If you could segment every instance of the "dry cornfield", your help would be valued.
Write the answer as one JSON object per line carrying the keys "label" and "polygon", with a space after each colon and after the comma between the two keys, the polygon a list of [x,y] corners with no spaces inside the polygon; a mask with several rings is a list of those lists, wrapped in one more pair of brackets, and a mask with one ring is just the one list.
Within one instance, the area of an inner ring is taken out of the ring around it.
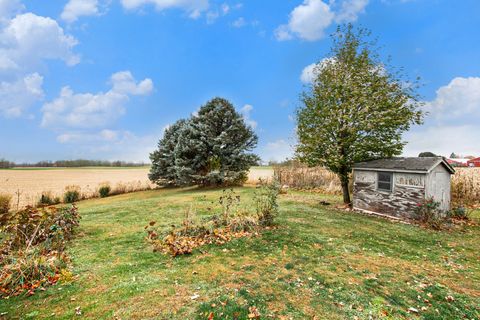
{"label": "dry cornfield", "polygon": [[293,166],[279,166],[275,167],[275,177],[281,185],[285,185],[292,188],[299,189],[314,189],[324,193],[333,194],[341,194],[342,190],[340,181],[336,175],[327,169],[320,167],[308,167],[300,165],[295,165]]}
{"label": "dry cornfield", "polygon": [[9,194],[13,196],[12,203],[12,208],[15,209],[28,205],[36,205],[44,192],[49,193],[53,196],[62,198],[65,188],[69,186],[79,186],[82,198],[89,198],[95,195],[100,184],[106,182],[110,184],[113,190],[120,189],[129,192],[148,189],[153,187],[147,176],[149,168],[76,168],[74,169],[45,169],[23,170],[0,170],[0,194]]}
{"label": "dry cornfield", "polygon": [[456,168],[456,172],[452,179],[452,200],[454,204],[459,205],[476,206],[476,207],[480,206],[480,168]]}

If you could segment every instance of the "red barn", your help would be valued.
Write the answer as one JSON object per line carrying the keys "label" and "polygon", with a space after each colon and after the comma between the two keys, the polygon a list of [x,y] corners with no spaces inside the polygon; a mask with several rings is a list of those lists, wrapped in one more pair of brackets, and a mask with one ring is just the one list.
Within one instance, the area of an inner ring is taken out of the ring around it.
{"label": "red barn", "polygon": [[480,157],[476,158],[475,158],[468,161],[467,163],[469,167],[480,167]]}

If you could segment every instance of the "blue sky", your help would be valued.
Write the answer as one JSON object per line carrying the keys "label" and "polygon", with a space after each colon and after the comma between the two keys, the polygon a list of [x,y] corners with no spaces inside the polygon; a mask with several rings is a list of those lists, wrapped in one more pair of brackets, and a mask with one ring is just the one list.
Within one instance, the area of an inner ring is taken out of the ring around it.
{"label": "blue sky", "polygon": [[331,43],[328,36],[339,23],[350,22],[370,29],[383,47],[381,54],[392,56],[392,64],[403,68],[411,78],[421,76],[423,85],[420,92],[430,114],[423,126],[414,128],[404,136],[408,143],[404,155],[415,155],[421,151],[431,151],[445,155],[452,153],[480,155],[480,2],[475,0],[453,1],[428,0],[334,0],[231,1],[197,0],[70,0],[40,1],[0,0],[0,156],[15,161],[29,161],[86,158],[94,159],[146,161],[166,126],[183,117],[187,117],[210,98],[220,96],[230,99],[260,137],[257,151],[264,160],[280,160],[290,155],[295,140],[293,116],[295,108],[299,106],[299,94],[308,84],[308,66],[327,57]]}

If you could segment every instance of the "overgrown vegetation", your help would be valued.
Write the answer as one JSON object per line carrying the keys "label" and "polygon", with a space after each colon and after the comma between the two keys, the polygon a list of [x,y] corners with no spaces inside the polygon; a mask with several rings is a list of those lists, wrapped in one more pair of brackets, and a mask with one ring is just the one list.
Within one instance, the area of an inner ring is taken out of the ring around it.
{"label": "overgrown vegetation", "polygon": [[445,229],[457,224],[462,224],[470,221],[468,210],[464,207],[455,207],[450,210],[446,211],[440,209],[440,203],[435,201],[432,198],[424,200],[421,204],[420,202],[415,209],[415,215],[418,221],[425,226],[432,229],[437,230]]}
{"label": "overgrown vegetation", "polygon": [[43,192],[38,202],[38,206],[47,206],[59,204],[61,201],[62,200],[58,197],[53,195],[52,192]]}
{"label": "overgrown vegetation", "polygon": [[20,294],[26,291],[28,295],[34,294],[36,290],[50,284],[56,283],[61,277],[65,278],[72,277],[68,268],[69,258],[65,252],[67,242],[73,238],[75,231],[79,224],[80,217],[75,206],[61,208],[51,207],[38,209],[32,207],[28,207],[20,211],[2,215],[0,222],[0,229],[2,233],[0,245],[0,297],[7,297]]}
{"label": "overgrown vegetation", "polygon": [[212,215],[199,219],[192,203],[187,211],[180,227],[172,226],[172,228],[167,234],[163,234],[157,229],[155,220],[151,222],[145,228],[147,235],[147,241],[153,245],[155,251],[159,251],[170,254],[175,257],[179,255],[190,254],[196,248],[209,244],[225,244],[233,239],[255,235],[263,228],[268,228],[274,226],[274,221],[278,214],[278,205],[277,200],[279,192],[279,184],[274,182],[269,184],[265,183],[258,186],[253,196],[254,211],[242,206],[240,195],[237,195],[233,189],[225,189],[217,201],[221,208],[216,212],[211,206],[208,211],[214,211]]}
{"label": "overgrown vegetation", "polygon": [[451,190],[452,194],[452,201],[455,205],[459,206],[480,207],[480,168],[456,168],[456,173],[452,177],[452,186]]}
{"label": "overgrown vegetation", "polygon": [[75,185],[70,185],[72,186],[68,186],[65,188],[65,192],[63,198],[64,203],[74,203],[80,200],[81,198],[81,191],[80,187]]}
{"label": "overgrown vegetation", "polygon": [[1,194],[0,192],[0,214],[4,214],[8,213],[11,207],[11,204],[12,196],[7,194]]}
{"label": "overgrown vegetation", "polygon": [[323,167],[309,167],[298,162],[291,162],[286,165],[278,165],[274,166],[274,175],[276,180],[283,186],[300,190],[313,190],[327,194],[341,194],[342,190],[339,178],[336,174]]}

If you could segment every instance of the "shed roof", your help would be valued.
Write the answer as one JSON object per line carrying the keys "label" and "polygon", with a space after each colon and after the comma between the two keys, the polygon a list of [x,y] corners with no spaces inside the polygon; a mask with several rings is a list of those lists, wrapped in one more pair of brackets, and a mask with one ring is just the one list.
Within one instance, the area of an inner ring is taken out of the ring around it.
{"label": "shed roof", "polygon": [[354,165],[354,169],[362,169],[374,171],[401,171],[424,173],[428,173],[438,165],[443,164],[452,175],[455,171],[448,163],[445,158],[441,157],[397,157],[393,158],[381,159],[357,163]]}

